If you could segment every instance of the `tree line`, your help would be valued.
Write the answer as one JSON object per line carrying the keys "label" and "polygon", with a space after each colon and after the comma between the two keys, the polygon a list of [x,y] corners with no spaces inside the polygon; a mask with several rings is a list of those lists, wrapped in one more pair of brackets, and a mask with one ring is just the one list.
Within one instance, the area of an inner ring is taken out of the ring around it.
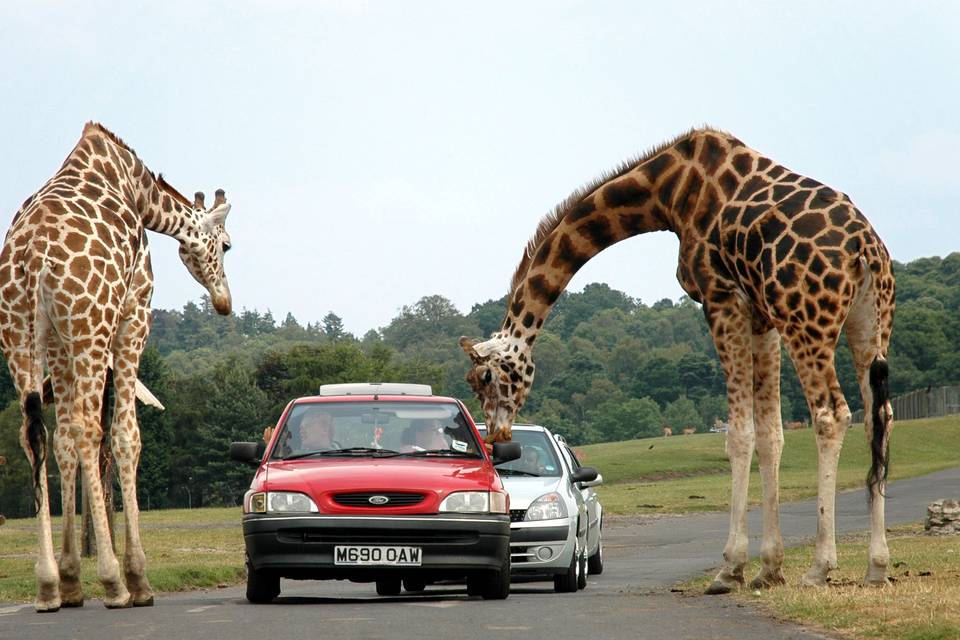
{"label": "tree line", "polygon": [[[341,318],[331,311],[320,321],[303,325],[289,314],[279,323],[269,311],[246,310],[224,317],[217,315],[206,298],[177,310],[154,310],[152,332],[141,362],[140,378],[166,406],[166,411],[138,406],[143,446],[138,489],[143,508],[234,504],[249,482],[250,470],[226,459],[230,441],[257,439],[265,426],[275,422],[291,398],[316,393],[320,384],[357,381],[401,381],[431,384],[435,393],[462,398],[478,421],[483,416],[463,377],[469,362],[456,342],[459,336],[483,337],[499,329],[506,307],[506,297],[475,304],[468,313],[461,313],[447,298],[431,294],[406,307],[386,326],[357,337],[345,331]],[[723,376],[699,305],[686,298],[661,300],[649,305],[603,283],[593,283],[577,293],[563,293],[534,347],[536,380],[519,420],[546,424],[577,444],[657,436],[665,426],[705,430],[727,415]],[[960,253],[896,264],[897,310],[889,357],[893,395],[919,388],[958,383],[960,364]],[[18,444],[20,417],[7,367],[0,367],[0,451],[8,462],[0,468],[0,511],[9,517],[33,513],[27,464]],[[783,353],[782,412],[784,421],[808,419],[808,410],[792,364]],[[862,403],[846,341],[841,341],[836,364],[846,398],[855,411]],[[49,469],[54,510],[59,509],[59,485],[52,455]],[[47,425],[55,424],[52,408],[47,408]]]}

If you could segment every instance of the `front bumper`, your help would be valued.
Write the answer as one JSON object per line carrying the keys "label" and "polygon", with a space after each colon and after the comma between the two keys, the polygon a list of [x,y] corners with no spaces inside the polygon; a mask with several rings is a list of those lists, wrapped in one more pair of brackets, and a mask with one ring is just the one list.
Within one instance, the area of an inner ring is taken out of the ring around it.
{"label": "front bumper", "polygon": [[571,559],[575,551],[577,537],[576,522],[572,517],[552,520],[529,522],[523,521],[511,523],[510,535],[511,563],[511,573],[515,576],[528,576],[551,575],[566,571],[570,565]]}
{"label": "front bumper", "polygon": [[[329,579],[374,580],[386,574],[397,576],[415,575],[431,578],[458,577],[480,570],[501,569],[509,556],[510,524],[507,515],[479,515],[367,516],[246,514],[242,522],[248,563],[255,569],[275,572],[284,577],[296,579]],[[334,549],[335,545],[416,546],[422,549],[421,565],[417,567],[373,566],[343,566],[334,564]]]}

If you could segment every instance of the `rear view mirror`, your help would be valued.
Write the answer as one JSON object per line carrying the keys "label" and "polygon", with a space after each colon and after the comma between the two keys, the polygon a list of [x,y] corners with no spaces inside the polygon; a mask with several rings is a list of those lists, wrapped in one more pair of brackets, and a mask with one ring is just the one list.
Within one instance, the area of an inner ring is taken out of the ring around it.
{"label": "rear view mirror", "polygon": [[603,479],[602,474],[598,474],[594,480],[580,482],[580,486],[584,488],[590,487],[594,487],[599,486],[603,484]]}
{"label": "rear view mirror", "polygon": [[494,442],[493,447],[492,456],[494,465],[498,465],[521,458],[521,445],[516,442]]}
{"label": "rear view mirror", "polygon": [[258,467],[264,451],[264,443],[250,442],[233,442],[230,446],[230,458],[235,461],[241,462],[254,467]]}

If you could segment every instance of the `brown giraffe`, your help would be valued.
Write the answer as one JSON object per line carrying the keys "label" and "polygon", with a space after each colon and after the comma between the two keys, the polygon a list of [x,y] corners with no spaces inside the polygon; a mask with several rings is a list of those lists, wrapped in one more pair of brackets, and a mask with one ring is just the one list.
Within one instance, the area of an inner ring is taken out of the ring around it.
{"label": "brown giraffe", "polygon": [[687,132],[576,192],[542,220],[515,273],[501,330],[485,341],[459,340],[473,363],[466,377],[480,400],[492,440],[510,439],[512,422],[527,397],[534,375],[531,348],[550,310],[576,271],[601,250],[630,236],[653,231],[673,231],[680,239],[678,279],[689,296],[701,304],[726,376],[730,416],[726,447],[732,470],[731,518],[723,566],[707,592],[724,593],[744,582],[743,571],[748,559],[747,494],[751,457],[757,449],[763,489],[762,570],[750,586],[759,587],[782,583],[783,546],[779,528],[778,472],[783,442],[779,396],[781,339],[796,367],[814,423],[819,456],[818,532],[813,563],[802,582],[824,586],[829,571],[837,567],[834,527],[834,503],[838,457],[851,416],[835,374],[834,353],[842,329],[852,350],[866,412],[866,433],[873,457],[867,480],[871,512],[871,536],[866,583],[884,585],[889,555],[884,530],[884,489],[887,470],[887,443],[892,424],[885,361],[894,313],[894,281],[889,254],[874,230],[846,195],[791,171],[755,151],[731,135],[708,128]]}
{"label": "brown giraffe", "polygon": [[[223,224],[230,209],[220,189],[213,207],[205,210],[201,192],[192,203],[148,169],[130,148],[98,123],[87,123],[79,141],[56,174],[38,192],[26,200],[12,222],[0,258],[0,343],[20,398],[24,416],[20,442],[32,466],[39,527],[36,610],[46,612],[83,604],[75,526],[75,483],[78,464],[91,509],[97,546],[97,573],[106,590],[104,602],[108,608],[152,605],[154,595],[145,575],[145,558],[139,535],[136,474],[141,444],[134,403],[140,355],[148,335],[153,281],[145,229],[170,235],[180,241],[180,256],[195,279],[207,289],[218,313],[230,314],[231,298],[223,267],[223,254],[231,245]],[[126,532],[123,575],[112,550],[98,468],[103,390],[108,366],[114,367],[115,405],[111,445],[121,483]],[[58,420],[52,446],[62,475],[63,547],[59,565],[54,555],[46,473],[47,433],[40,410],[44,364],[50,373]]]}

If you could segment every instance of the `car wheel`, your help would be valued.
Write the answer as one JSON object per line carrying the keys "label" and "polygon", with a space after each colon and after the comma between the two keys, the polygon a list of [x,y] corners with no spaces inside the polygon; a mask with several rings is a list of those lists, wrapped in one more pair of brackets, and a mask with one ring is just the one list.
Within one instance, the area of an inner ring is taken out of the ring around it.
{"label": "car wheel", "polygon": [[249,602],[255,604],[264,604],[270,602],[280,594],[280,575],[264,570],[256,570],[247,564],[247,576],[246,597]]}
{"label": "car wheel", "polygon": [[580,556],[578,573],[577,578],[577,587],[579,591],[585,588],[587,584],[587,566],[588,564],[586,554],[586,550],[584,549]]}
{"label": "car wheel", "polygon": [[406,592],[421,592],[425,590],[426,585],[426,581],[420,578],[403,578],[403,587]]}
{"label": "car wheel", "polygon": [[578,588],[578,575],[581,564],[580,559],[582,554],[580,553],[579,548],[575,548],[569,567],[565,572],[554,576],[554,586],[555,592],[564,593],[576,592]]}
{"label": "car wheel", "polygon": [[383,596],[396,596],[400,594],[401,588],[401,578],[385,578],[376,580],[376,590],[378,595]]}
{"label": "car wheel", "polygon": [[588,560],[588,569],[590,575],[598,575],[603,573],[603,543],[602,532],[601,534],[596,551]]}
{"label": "car wheel", "polygon": [[474,596],[478,595],[487,600],[499,600],[506,599],[510,592],[510,575],[511,571],[509,557],[499,570],[481,572],[468,577],[467,585],[468,595]]}

